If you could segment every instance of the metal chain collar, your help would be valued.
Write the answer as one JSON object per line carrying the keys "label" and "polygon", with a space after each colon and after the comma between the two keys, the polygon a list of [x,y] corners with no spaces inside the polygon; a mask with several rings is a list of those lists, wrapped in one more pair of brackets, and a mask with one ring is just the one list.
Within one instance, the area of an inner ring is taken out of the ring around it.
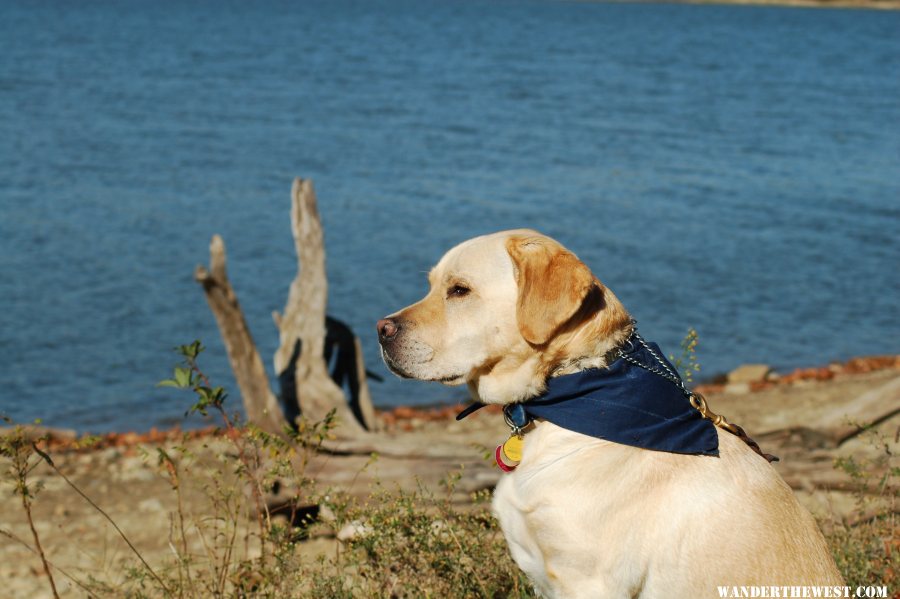
{"label": "metal chain collar", "polygon": [[756,442],[751,439],[741,427],[731,423],[723,416],[715,413],[709,408],[705,397],[701,394],[687,389],[682,379],[642,337],[638,332],[636,322],[632,321],[632,333],[624,345],[633,347],[632,339],[636,340],[656,361],[658,365],[648,365],[627,354],[624,346],[619,348],[618,357],[630,363],[657,375],[671,382],[680,388],[693,407],[706,419],[711,421],[715,426],[722,428],[740,438],[757,453],[769,462],[779,461],[776,456],[764,453]]}
{"label": "metal chain collar", "polygon": [[637,326],[633,323],[632,335],[626,341],[626,345],[633,345],[632,338],[636,340],[642,346],[655,358],[662,370],[658,367],[645,364],[627,354],[624,348],[619,348],[618,353],[618,357],[668,380],[677,386],[684,392],[686,396],[690,396],[691,392],[686,388],[683,381],[679,375],[671,369],[655,350],[654,351],[637,331]]}

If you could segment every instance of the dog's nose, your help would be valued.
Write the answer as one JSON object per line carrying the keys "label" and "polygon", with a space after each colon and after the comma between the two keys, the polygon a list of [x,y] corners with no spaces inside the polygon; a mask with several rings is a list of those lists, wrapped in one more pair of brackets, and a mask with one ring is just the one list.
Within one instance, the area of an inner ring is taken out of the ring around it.
{"label": "dog's nose", "polygon": [[379,336],[382,341],[388,341],[394,338],[400,329],[399,323],[389,318],[385,318],[378,321],[376,326]]}

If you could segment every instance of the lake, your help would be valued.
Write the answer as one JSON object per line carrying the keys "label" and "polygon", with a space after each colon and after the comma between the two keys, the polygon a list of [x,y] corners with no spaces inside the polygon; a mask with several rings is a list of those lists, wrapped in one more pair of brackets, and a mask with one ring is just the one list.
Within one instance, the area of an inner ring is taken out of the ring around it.
{"label": "lake", "polygon": [[151,428],[179,423],[191,397],[154,386],[178,360],[171,347],[200,338],[208,347],[200,362],[215,382],[235,389],[215,322],[191,271],[208,260],[209,236],[219,232],[227,243],[230,276],[268,368],[279,339],[269,314],[282,308],[297,265],[288,220],[290,184],[295,175],[314,179],[325,229],[331,314],[348,322],[362,339],[369,368],[388,378],[371,386],[377,406],[458,401],[464,390],[393,379],[379,360],[374,321],[425,294],[425,273],[450,246],[478,234],[527,225],[557,238],[578,254],[633,312],[644,334],[674,354],[689,326],[699,330],[701,378],[750,362],[764,362],[783,369],[900,350],[900,240],[900,12],[636,3],[363,1],[295,2],[40,1],[3,3],[0,13],[0,412],[16,419],[93,431]]}

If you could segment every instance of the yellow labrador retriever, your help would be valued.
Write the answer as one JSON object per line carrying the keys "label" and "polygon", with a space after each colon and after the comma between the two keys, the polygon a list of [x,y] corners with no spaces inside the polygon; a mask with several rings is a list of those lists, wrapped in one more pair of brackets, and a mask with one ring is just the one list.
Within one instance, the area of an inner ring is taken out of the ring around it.
{"label": "yellow labrador retriever", "polygon": [[[523,443],[518,467],[502,477],[492,503],[514,559],[543,596],[553,598],[701,598],[718,596],[718,586],[844,585],[815,522],[773,468],[738,437],[711,426],[715,450],[701,456],[649,449],[586,435],[538,417],[520,431]],[[383,359],[397,376],[467,386],[475,400],[492,404],[516,404],[540,396],[555,378],[582,372],[605,372],[632,340],[633,320],[613,293],[574,255],[557,242],[532,230],[513,230],[475,238],[452,248],[429,273],[430,291],[424,299],[378,322]]]}

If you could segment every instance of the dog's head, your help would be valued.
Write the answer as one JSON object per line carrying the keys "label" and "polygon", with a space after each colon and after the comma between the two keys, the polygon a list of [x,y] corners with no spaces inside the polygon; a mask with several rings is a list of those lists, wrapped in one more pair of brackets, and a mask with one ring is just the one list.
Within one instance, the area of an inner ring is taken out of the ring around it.
{"label": "dog's head", "polygon": [[395,374],[408,378],[437,381],[452,385],[467,383],[476,398],[488,403],[507,403],[526,399],[541,392],[548,375],[590,367],[605,366],[604,355],[627,337],[631,319],[614,295],[595,278],[587,266],[555,240],[530,230],[513,230],[471,239],[451,249],[429,273],[430,291],[422,300],[379,321],[377,327],[384,361]]}

